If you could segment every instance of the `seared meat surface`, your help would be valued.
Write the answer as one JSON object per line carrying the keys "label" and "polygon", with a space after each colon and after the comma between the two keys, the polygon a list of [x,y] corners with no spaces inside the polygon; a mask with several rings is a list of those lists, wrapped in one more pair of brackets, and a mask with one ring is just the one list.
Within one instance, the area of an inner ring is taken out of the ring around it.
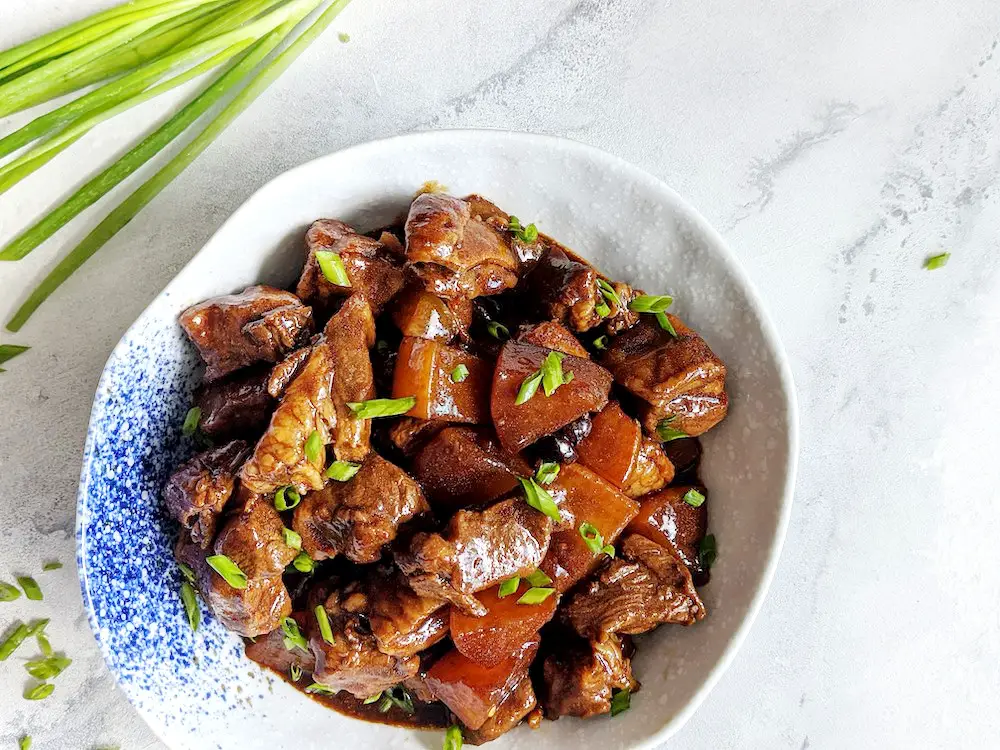
{"label": "seared meat surface", "polygon": [[196,435],[185,421],[184,441],[211,446],[178,465],[162,490],[166,511],[182,525],[174,554],[214,618],[244,638],[246,655],[335,710],[371,720],[417,727],[457,725],[469,746],[489,742],[523,723],[537,729],[543,718],[588,717],[621,710],[620,691],[637,692],[632,637],[667,623],[692,624],[706,616],[696,585],[706,584],[717,549],[708,529],[708,491],[699,477],[700,435],[726,415],[725,367],[699,335],[669,313],[642,312],[668,303],[602,274],[567,247],[478,195],[451,197],[427,185],[392,224],[365,234],[340,219],[319,219],[308,227],[295,293],[261,285],[191,306],[179,322],[207,365],[195,398],[201,414]]}
{"label": "seared meat surface", "polygon": [[179,319],[182,328],[198,349],[207,366],[205,380],[211,381],[258,361],[276,362],[312,333],[312,310],[293,294],[265,286],[253,286],[238,294],[216,297],[184,310]]}
{"label": "seared meat surface", "polygon": [[250,448],[244,441],[236,440],[200,453],[182,465],[172,474],[164,488],[163,495],[168,512],[189,532],[192,541],[203,548],[208,546],[214,537],[218,517],[233,493],[237,472],[249,454]]}
{"label": "seared meat surface", "polygon": [[584,637],[599,640],[607,633],[636,634],[646,632],[663,623],[692,624],[705,616],[705,609],[694,587],[689,570],[672,552],[638,535],[631,535],[625,539],[621,547],[621,557],[612,559],[599,575],[573,594],[563,610],[564,618]]}
{"label": "seared meat surface", "polygon": [[331,481],[322,490],[309,493],[295,510],[293,528],[302,538],[303,549],[316,561],[342,554],[356,563],[371,563],[380,560],[383,547],[395,539],[399,526],[420,513],[428,511],[429,507],[418,484],[399,468],[372,451],[365,460],[357,474],[346,482]]}

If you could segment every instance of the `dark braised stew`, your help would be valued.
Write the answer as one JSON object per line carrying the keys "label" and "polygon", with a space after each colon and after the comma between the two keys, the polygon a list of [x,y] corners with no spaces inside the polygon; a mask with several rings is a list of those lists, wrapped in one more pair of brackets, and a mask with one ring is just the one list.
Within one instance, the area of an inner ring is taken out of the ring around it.
{"label": "dark braised stew", "polygon": [[305,234],[305,265],[294,293],[261,285],[195,305],[182,314],[179,322],[206,362],[205,378],[184,427],[203,450],[178,467],[164,489],[165,506],[182,527],[174,553],[215,619],[245,638],[247,656],[336,710],[365,719],[409,726],[449,727],[448,742],[484,743],[525,722],[620,713],[640,686],[632,673],[632,637],[667,623],[692,625],[706,615],[696,587],[707,583],[715,539],[706,533],[709,495],[699,479],[700,436],[726,415],[725,367],[701,337],[668,311],[671,300],[605,277],[568,249],[484,199],[427,192],[417,195],[401,225],[365,236],[337,219],[317,220]]}

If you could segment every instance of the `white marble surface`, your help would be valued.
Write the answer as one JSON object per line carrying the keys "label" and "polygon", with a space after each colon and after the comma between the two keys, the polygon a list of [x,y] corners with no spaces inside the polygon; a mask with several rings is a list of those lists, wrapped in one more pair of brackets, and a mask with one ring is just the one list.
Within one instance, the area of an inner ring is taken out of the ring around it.
{"label": "white marble surface", "polygon": [[[20,699],[24,675],[16,658],[0,665],[0,747],[13,747],[23,731],[35,736],[35,748],[160,747],[113,685],[87,629],[72,565],[75,492],[90,400],[107,354],[131,321],[231,212],[266,179],[314,156],[376,137],[420,129],[483,125],[566,135],[621,155],[668,181],[721,229],[759,286],[792,357],[802,412],[802,454],[791,528],[771,592],[743,651],[702,708],[667,748],[988,748],[1000,737],[1000,501],[1000,392],[994,389],[1000,356],[1000,8],[996,0],[804,0],[793,4],[704,0],[566,0],[475,3],[356,0],[330,31],[204,155],[44,306],[21,334],[0,340],[33,345],[0,379],[0,580],[59,557],[68,567],[38,576],[47,595],[43,604],[0,604],[0,631],[18,617],[49,616],[53,642],[76,659],[51,699],[34,705]],[[0,200],[0,239],[7,239],[157,120],[163,101],[110,122]],[[106,0],[8,0],[0,6],[0,48],[107,4]],[[24,261],[0,267],[0,317],[7,318],[32,282],[108,208],[104,202]],[[945,249],[954,254],[945,270],[921,271],[923,257]],[[28,116],[0,122],[4,133]]]}

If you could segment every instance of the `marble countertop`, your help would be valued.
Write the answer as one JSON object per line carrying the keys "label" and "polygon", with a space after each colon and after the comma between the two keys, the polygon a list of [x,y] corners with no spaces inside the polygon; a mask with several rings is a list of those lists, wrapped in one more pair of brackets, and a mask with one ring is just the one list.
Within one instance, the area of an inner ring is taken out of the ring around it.
{"label": "marble countertop", "polygon": [[[73,567],[75,492],[91,399],[106,357],[127,326],[238,205],[270,177],[316,156],[377,137],[421,129],[498,127],[563,135],[606,149],[656,174],[690,200],[724,235],[754,279],[783,337],[797,381],[802,420],[799,480],[787,542],[769,595],[741,654],[688,725],[665,748],[987,748],[1000,736],[1000,568],[996,551],[1000,530],[1000,390],[993,390],[1000,364],[1000,10],[997,0],[805,0],[795,3],[735,3],[718,0],[565,0],[474,3],[355,0],[330,31],[202,156],[57,293],[19,334],[1,340],[33,345],[0,379],[0,580],[60,558],[63,570],[39,574],[46,600],[31,607],[0,603],[0,631],[15,617],[51,617],[51,640],[75,659],[50,700],[22,701],[23,673],[13,660],[0,665],[0,747],[13,748],[24,731],[36,738],[34,748],[161,747],[113,684],[89,632]],[[10,238],[163,115],[160,100],[106,123],[0,200],[0,241]],[[109,208],[102,202],[23,262],[0,265],[0,315],[5,321],[34,281]],[[9,0],[0,6],[0,49],[107,4],[107,0]],[[922,271],[923,258],[946,250],[953,256],[944,270]],[[30,118],[21,114],[0,123],[4,132]]]}

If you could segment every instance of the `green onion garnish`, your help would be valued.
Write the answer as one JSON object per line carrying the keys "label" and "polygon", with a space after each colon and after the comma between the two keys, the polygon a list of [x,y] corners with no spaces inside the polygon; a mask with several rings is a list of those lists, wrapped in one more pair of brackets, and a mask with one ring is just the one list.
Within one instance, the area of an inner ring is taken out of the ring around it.
{"label": "green onion garnish", "polygon": [[522,382],[517,396],[515,400],[515,405],[522,405],[532,398],[536,393],[542,382],[543,374],[541,370],[537,370],[531,375],[525,378]]}
{"label": "green onion garnish", "polygon": [[331,251],[320,250],[315,252],[315,256],[325,279],[332,284],[343,287],[351,287],[350,279],[342,260],[339,254]]}
{"label": "green onion garnish", "polygon": [[57,676],[71,664],[72,660],[63,656],[52,656],[42,659],[29,661],[25,663],[25,670],[33,677],[40,680],[50,680]]}
{"label": "green onion garnish", "polygon": [[293,486],[289,485],[279,488],[276,492],[274,498],[274,506],[279,511],[284,511],[292,509],[298,505],[301,500],[301,495]]}
{"label": "green onion garnish", "polygon": [[369,705],[378,701],[382,697],[383,693],[379,692],[365,699],[363,702],[364,705]]}
{"label": "green onion garnish", "polygon": [[535,476],[539,484],[546,485],[551,484],[556,478],[560,470],[559,464],[552,462],[544,462],[537,468]]}
{"label": "green onion garnish", "polygon": [[593,343],[594,348],[600,351],[606,351],[609,339],[607,335],[602,335],[595,339]]}
{"label": "green onion garnish", "polygon": [[232,587],[238,589],[243,589],[247,588],[248,582],[248,577],[242,571],[235,562],[225,555],[218,554],[206,557],[206,561],[210,567],[214,570]]}
{"label": "green onion garnish", "polygon": [[315,567],[315,562],[311,559],[307,553],[303,551],[298,554],[293,560],[292,565],[299,572],[307,574],[312,572]]}
{"label": "green onion garnish", "polygon": [[317,605],[314,611],[319,627],[322,638],[327,643],[332,645],[334,641],[331,624],[327,613],[323,605]]}
{"label": "green onion garnish", "polygon": [[521,241],[530,244],[536,242],[538,235],[538,231],[536,226],[532,223],[526,227],[522,226],[518,217],[511,215],[509,221],[509,229],[514,236]]}
{"label": "green onion garnish", "polygon": [[326,471],[325,476],[336,481],[343,482],[347,482],[357,474],[361,468],[361,464],[345,461],[334,461]]}
{"label": "green onion garnish", "polygon": [[306,693],[331,696],[336,693],[330,688],[324,685],[314,682],[305,688]]}
{"label": "green onion garnish", "polygon": [[941,268],[945,266],[950,258],[951,253],[947,252],[929,257],[925,260],[923,267],[927,270],[933,270]]}
{"label": "green onion garnish", "polygon": [[664,312],[673,304],[673,297],[666,295],[640,295],[633,299],[627,307],[634,312],[655,314]]}
{"label": "green onion garnish", "polygon": [[552,583],[552,579],[543,571],[537,568],[533,573],[528,576],[526,580],[533,587],[545,587]]}
{"label": "green onion garnish", "polygon": [[391,399],[382,398],[369,400],[362,402],[348,402],[347,405],[356,418],[363,419],[368,419],[380,417],[391,417],[406,414],[416,405],[416,398],[412,396],[399,398]]}
{"label": "green onion garnish", "polygon": [[706,500],[705,495],[695,489],[691,489],[685,493],[683,497],[684,502],[693,507],[700,507]]}
{"label": "green onion garnish", "polygon": [[44,633],[47,626],[50,622],[50,618],[44,618],[32,622],[29,626],[28,634],[27,632],[28,637]]}
{"label": "green onion garnish", "polygon": [[20,646],[30,633],[29,627],[23,623],[20,623],[0,645],[0,661],[4,661]]}
{"label": "green onion garnish", "polygon": [[[618,309],[622,309],[622,303],[620,298],[612,285],[608,281],[599,278],[597,282],[599,290],[604,298],[609,303],[614,303]],[[606,317],[606,315],[602,315],[602,317]]]}
{"label": "green onion garnish", "polygon": [[52,694],[55,688],[54,684],[48,683],[41,683],[25,691],[24,698],[28,700],[44,700]]}
{"label": "green onion garnish", "polygon": [[532,478],[517,477],[524,490],[527,503],[532,507],[541,512],[557,523],[561,521],[561,516],[558,507],[551,495]]}
{"label": "green onion garnish", "polygon": [[469,368],[464,364],[458,364],[451,373],[450,377],[453,382],[459,383],[463,382],[469,375]]}
{"label": "green onion garnish", "polygon": [[183,563],[178,563],[178,567],[180,570],[184,578],[189,582],[193,584],[195,583],[195,573],[191,567]]}
{"label": "green onion garnish", "polygon": [[53,650],[47,638],[43,633],[40,633],[35,636],[38,645],[44,656],[48,657],[53,655]]}
{"label": "green onion garnish", "polygon": [[191,630],[196,632],[200,623],[201,614],[194,588],[189,582],[185,581],[181,584],[180,591],[180,595]]}
{"label": "green onion garnish", "polygon": [[43,571],[47,572],[57,570],[62,568],[63,564],[58,561],[51,561],[43,564]]}
{"label": "green onion garnish", "polygon": [[294,682],[298,682],[302,675],[302,671],[301,667],[297,664],[292,664],[289,669],[289,673],[291,678]]}
{"label": "green onion garnish", "polygon": [[535,587],[527,590],[517,601],[518,604],[531,605],[538,604],[544,601],[550,596],[555,593],[555,588],[550,588]]}
{"label": "green onion garnish", "polygon": [[43,595],[36,581],[31,576],[23,576],[16,579],[24,592],[28,600],[39,601],[43,600]]}
{"label": "green onion garnish", "polygon": [[630,699],[631,691],[627,688],[623,689],[613,689],[610,705],[610,715],[613,717],[629,709],[630,707]]}
{"label": "green onion garnish", "polygon": [[659,421],[656,427],[656,431],[659,438],[662,442],[668,442],[677,439],[689,437],[687,434],[670,426],[675,417],[671,416]]}
{"label": "green onion garnish", "polygon": [[284,644],[286,649],[291,651],[297,648],[309,654],[308,642],[300,630],[297,622],[292,617],[284,617],[281,622],[281,627],[284,637]]}
{"label": "green onion garnish", "polygon": [[661,329],[665,330],[675,339],[679,337],[670,320],[666,313],[661,312],[656,314],[656,318]]}
{"label": "green onion garnish", "polygon": [[463,738],[461,728],[457,725],[451,725],[446,731],[443,746],[443,750],[461,750],[463,746]]}
{"label": "green onion garnish", "polygon": [[704,568],[709,569],[714,563],[717,557],[717,548],[716,539],[714,534],[709,534],[702,539],[699,548],[699,560]]}
{"label": "green onion garnish", "polygon": [[541,366],[542,378],[542,384],[545,395],[549,397],[553,394],[558,387],[571,381],[572,379],[572,373],[564,374],[562,368],[562,364],[565,354],[561,352],[551,351],[546,357]]}
{"label": "green onion garnish", "polygon": [[0,364],[6,362],[24,352],[30,349],[30,347],[18,345],[5,344],[0,346]]}
{"label": "green onion garnish", "polygon": [[200,407],[195,406],[188,410],[182,426],[182,434],[186,437],[191,437],[197,431],[202,415],[202,411]]}
{"label": "green onion garnish", "polygon": [[520,584],[520,579],[517,575],[502,582],[498,590],[498,598],[504,598],[516,592]]}
{"label": "green onion garnish", "polygon": [[314,464],[320,463],[322,459],[323,442],[321,433],[317,430],[313,430],[308,437],[305,443],[304,452],[307,461]]}
{"label": "green onion garnish", "polygon": [[340,32],[338,35],[338,40],[342,43],[348,43],[350,40],[350,35],[344,32]]}
{"label": "green onion garnish", "polygon": [[488,333],[495,338],[499,340],[510,339],[510,333],[507,327],[498,322],[490,321],[486,326]]}
{"label": "green onion garnish", "polygon": [[383,692],[383,702],[379,708],[384,714],[393,704],[409,715],[412,715],[415,711],[412,698],[408,692],[402,686],[397,686]]}
{"label": "green onion garnish", "polygon": [[21,597],[21,591],[16,587],[10,584],[4,582],[0,582],[0,602],[6,602],[13,601]]}
{"label": "green onion garnish", "polygon": [[302,542],[301,536],[293,530],[288,528],[283,528],[283,535],[286,546],[296,550],[301,550]]}
{"label": "green onion garnish", "polygon": [[603,536],[595,526],[588,522],[583,522],[579,528],[580,535],[592,553],[597,554],[606,554],[610,557],[615,557],[615,549],[613,545],[604,543]]}
{"label": "green onion garnish", "polygon": [[599,301],[595,306],[595,310],[600,318],[606,318],[611,314],[611,310],[608,304],[603,301]]}
{"label": "green onion garnish", "polygon": [[32,742],[32,738],[28,735],[25,735],[20,738],[19,743],[19,750],[30,750]]}

